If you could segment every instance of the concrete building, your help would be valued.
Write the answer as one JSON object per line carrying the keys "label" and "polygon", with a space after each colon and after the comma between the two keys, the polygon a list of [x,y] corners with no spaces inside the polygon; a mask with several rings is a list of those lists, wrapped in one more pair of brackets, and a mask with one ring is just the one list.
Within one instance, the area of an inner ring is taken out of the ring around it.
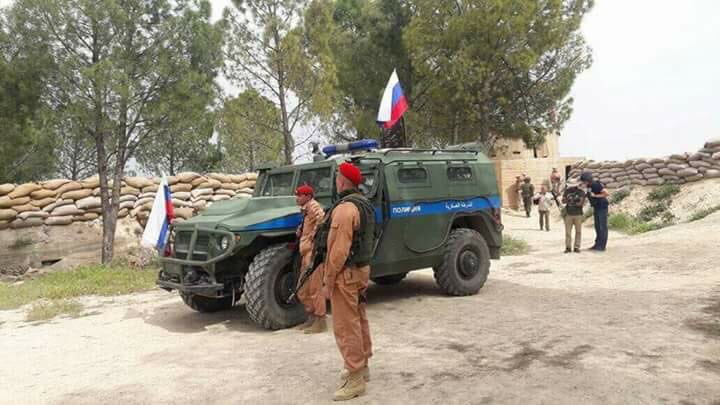
{"label": "concrete building", "polygon": [[538,192],[543,181],[548,181],[553,168],[557,168],[564,179],[570,171],[571,166],[584,158],[579,157],[561,157],[559,149],[559,134],[553,133],[546,136],[545,143],[536,148],[528,148],[521,139],[502,139],[497,142],[490,157],[495,161],[496,171],[503,207],[517,209],[521,203],[515,186],[516,177],[524,173],[531,178],[535,187]]}

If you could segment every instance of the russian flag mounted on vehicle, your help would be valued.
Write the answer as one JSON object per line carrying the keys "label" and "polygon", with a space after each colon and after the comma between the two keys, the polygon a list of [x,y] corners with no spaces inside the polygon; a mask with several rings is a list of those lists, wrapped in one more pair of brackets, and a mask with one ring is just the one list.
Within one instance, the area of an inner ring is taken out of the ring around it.
{"label": "russian flag mounted on vehicle", "polygon": [[142,236],[142,244],[149,246],[155,246],[161,253],[167,244],[169,233],[169,226],[174,217],[173,206],[170,189],[164,175],[157,191],[149,217]]}
{"label": "russian flag mounted on vehicle", "polygon": [[395,69],[393,71],[386,87],[381,101],[377,119],[378,124],[387,129],[394,127],[408,109],[408,103],[402,89]]}

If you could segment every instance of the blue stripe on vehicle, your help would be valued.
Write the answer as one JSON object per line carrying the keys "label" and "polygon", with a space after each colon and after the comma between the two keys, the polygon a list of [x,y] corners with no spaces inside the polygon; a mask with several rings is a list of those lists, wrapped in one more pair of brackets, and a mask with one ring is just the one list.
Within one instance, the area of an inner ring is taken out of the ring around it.
{"label": "blue stripe on vehicle", "polygon": [[[500,208],[500,197],[496,195],[495,196],[474,198],[461,200],[446,200],[431,202],[409,202],[395,203],[391,205],[391,217],[396,218],[411,217],[442,214],[460,212],[470,212],[495,208]],[[301,214],[298,213],[248,226],[243,230],[248,231],[256,231],[275,230],[295,228],[300,224],[302,219]],[[375,219],[377,223],[381,223],[383,219],[382,209],[375,208]]]}
{"label": "blue stripe on vehicle", "polygon": [[481,197],[461,200],[446,200],[430,202],[409,202],[395,203],[391,205],[391,218],[411,217],[442,214],[460,212],[471,212],[479,210],[485,210],[500,207],[500,196]]}

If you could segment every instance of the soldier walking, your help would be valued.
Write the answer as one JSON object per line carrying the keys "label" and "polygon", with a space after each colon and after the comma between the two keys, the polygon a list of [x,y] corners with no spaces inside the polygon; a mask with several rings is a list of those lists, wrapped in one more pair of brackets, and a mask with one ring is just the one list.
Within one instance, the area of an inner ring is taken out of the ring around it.
{"label": "soldier walking", "polygon": [[525,177],[521,186],[521,194],[526,215],[529,219],[531,213],[532,205],[532,199],[535,193],[533,184],[531,184],[531,180],[529,177]]}
{"label": "soldier walking", "polygon": [[[324,217],[324,211],[322,207],[314,198],[314,189],[308,185],[304,185],[297,188],[296,193],[296,201],[301,210],[303,217],[301,226],[298,230],[299,246],[299,252],[301,256],[300,279],[304,272],[308,270],[312,262],[313,243],[317,229]],[[298,298],[303,305],[307,316],[307,321],[298,327],[307,334],[325,332],[327,327],[324,304],[324,299],[315,300],[322,287],[322,271],[318,268],[298,292]]]}
{"label": "soldier walking", "polygon": [[340,387],[334,394],[333,399],[337,401],[348,400],[363,394],[369,377],[368,359],[372,356],[372,350],[368,319],[366,313],[367,300],[366,295],[370,271],[369,264],[373,253],[374,243],[374,209],[370,203],[357,188],[362,181],[361,171],[351,163],[344,163],[339,166],[339,172],[336,177],[336,186],[340,199],[329,211],[318,233],[316,242],[327,247],[327,254],[324,264],[324,276],[322,294],[331,300],[333,315],[333,328],[337,346],[344,361],[344,370],[341,376],[342,382]]}

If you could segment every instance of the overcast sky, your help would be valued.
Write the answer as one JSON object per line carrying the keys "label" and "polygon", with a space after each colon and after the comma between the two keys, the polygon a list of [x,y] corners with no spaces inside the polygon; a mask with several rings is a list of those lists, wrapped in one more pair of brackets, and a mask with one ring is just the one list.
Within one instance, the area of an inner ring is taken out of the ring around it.
{"label": "overcast sky", "polygon": [[[577,79],[572,92],[574,99],[574,113],[564,130],[561,139],[561,154],[568,156],[584,156],[595,159],[622,159],[645,156],[657,156],[684,151],[696,151],[709,138],[720,138],[720,19],[720,0],[599,0],[583,24],[583,31],[593,51],[594,65]],[[231,0],[212,0],[215,19],[221,15],[223,7],[231,5]],[[11,0],[0,0],[0,5],[7,5]]]}

